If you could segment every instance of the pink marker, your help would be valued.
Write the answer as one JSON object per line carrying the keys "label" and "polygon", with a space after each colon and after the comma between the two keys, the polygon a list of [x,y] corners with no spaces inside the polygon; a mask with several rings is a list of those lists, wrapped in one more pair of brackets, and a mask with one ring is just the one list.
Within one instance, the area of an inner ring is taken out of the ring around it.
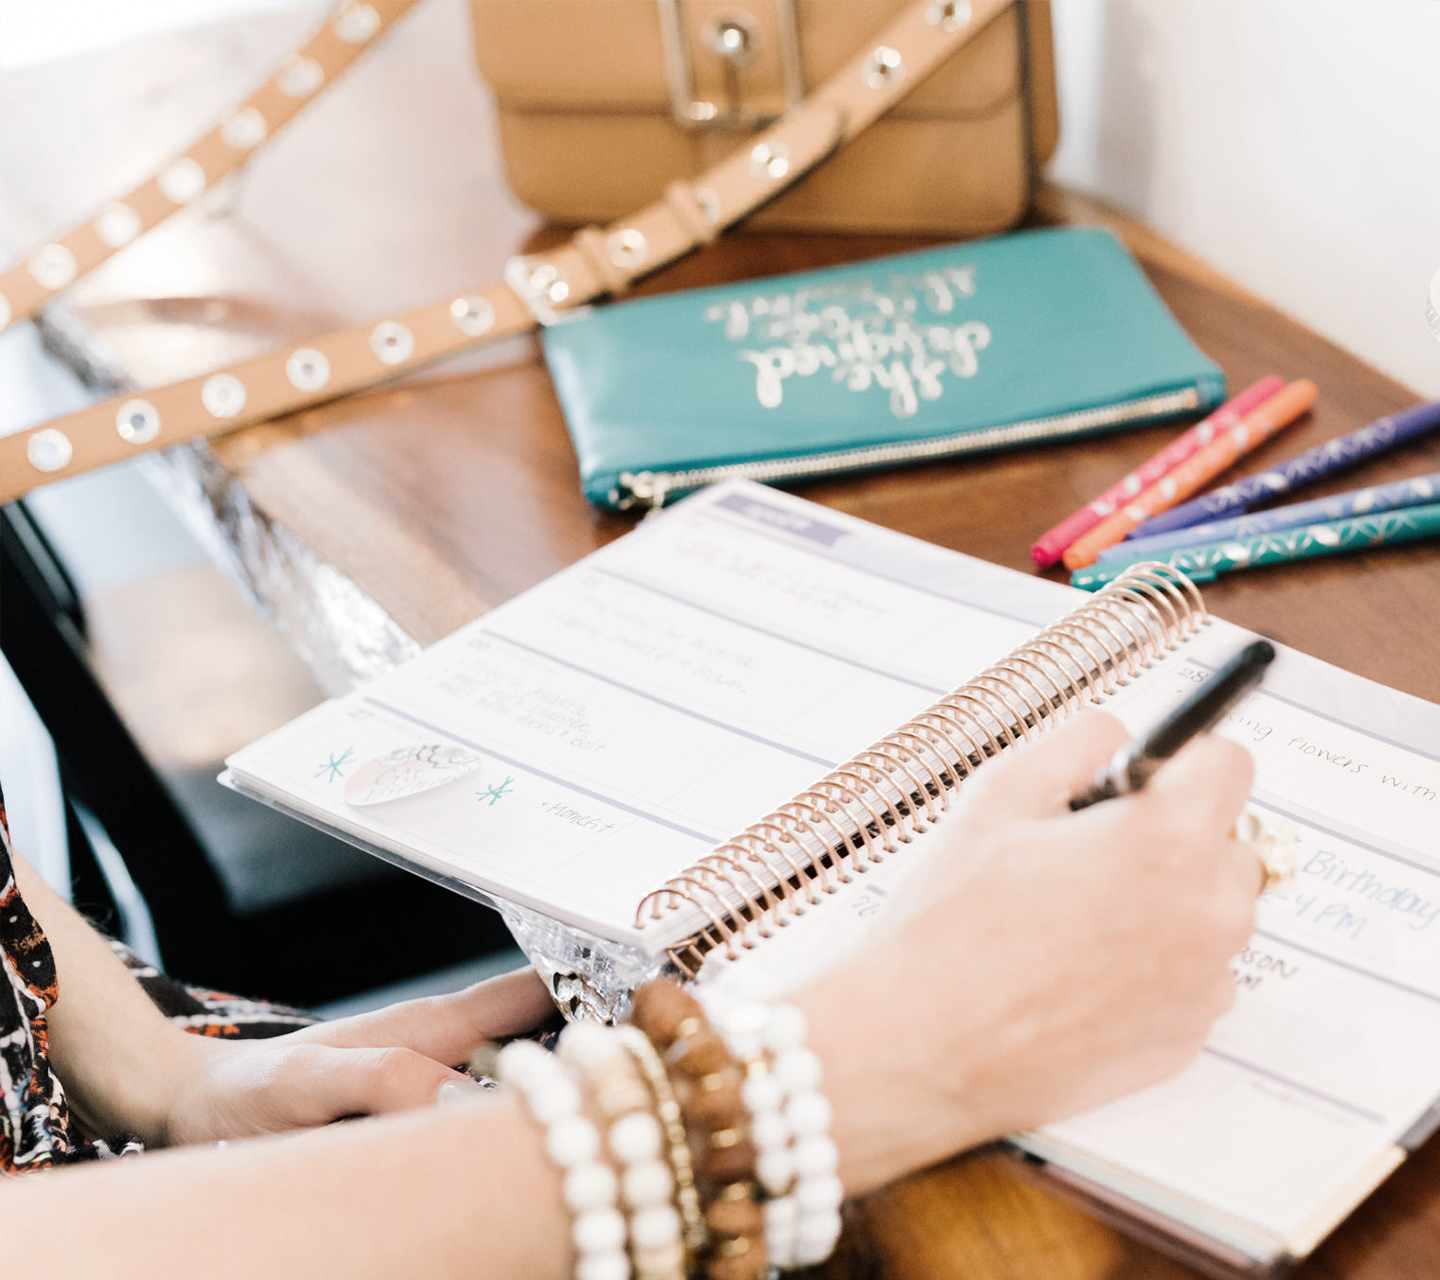
{"label": "pink marker", "polygon": [[1252,410],[1282,389],[1284,382],[1280,377],[1273,375],[1264,378],[1214,411],[1104,492],[1043,535],[1031,548],[1031,557],[1039,567],[1045,568],[1057,562],[1069,546],[1141,492],[1160,479],[1224,431],[1234,426]]}

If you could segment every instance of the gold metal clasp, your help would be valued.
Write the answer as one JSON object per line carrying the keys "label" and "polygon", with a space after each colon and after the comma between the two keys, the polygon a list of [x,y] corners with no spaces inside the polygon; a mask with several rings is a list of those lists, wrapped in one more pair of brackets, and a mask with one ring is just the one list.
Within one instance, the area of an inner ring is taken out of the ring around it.
{"label": "gold metal clasp", "polygon": [[724,88],[723,102],[697,96],[695,66],[686,24],[686,0],[657,0],[673,118],[683,127],[694,130],[724,130],[751,129],[768,125],[788,108],[801,102],[806,96],[794,0],[764,0],[774,8],[777,49],[784,103],[779,109],[767,109],[747,100],[744,75],[762,53],[764,41],[756,16],[742,8],[721,12],[704,24],[700,37],[703,47],[720,59]]}

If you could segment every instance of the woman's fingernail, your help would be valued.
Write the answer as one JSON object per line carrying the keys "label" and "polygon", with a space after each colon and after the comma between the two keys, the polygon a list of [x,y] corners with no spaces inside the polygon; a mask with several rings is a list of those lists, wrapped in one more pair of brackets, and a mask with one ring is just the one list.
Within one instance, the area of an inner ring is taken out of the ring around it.
{"label": "woman's fingernail", "polygon": [[451,1107],[465,1104],[488,1092],[482,1085],[475,1081],[450,1079],[443,1082],[437,1089],[435,1104],[440,1107]]}

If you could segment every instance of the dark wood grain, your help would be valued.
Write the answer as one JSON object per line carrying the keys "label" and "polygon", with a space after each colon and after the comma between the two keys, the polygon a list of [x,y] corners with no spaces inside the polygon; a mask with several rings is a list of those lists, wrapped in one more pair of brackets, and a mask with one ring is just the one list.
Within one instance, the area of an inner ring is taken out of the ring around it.
{"label": "dark wood grain", "polygon": [[[323,102],[264,153],[243,182],[126,251],[72,294],[77,317],[139,384],[168,380],[495,277],[507,255],[555,240],[508,196],[490,133],[490,104],[468,69],[462,14],[456,0],[431,0]],[[558,406],[534,342],[523,340],[409,382],[215,442],[213,449],[257,509],[358,585],[412,636],[428,642],[625,532],[634,521],[586,506]],[[238,96],[306,24],[290,13],[11,76],[0,88],[0,231],[17,249],[87,210],[153,163],[227,96]],[[833,1280],[1176,1280],[1198,1274],[1017,1177],[1009,1160],[987,1152],[914,1177],[852,1205],[845,1247],[826,1273]],[[1172,437],[1173,427],[795,487],[805,498],[1028,573],[1030,541]],[[1440,701],[1440,547],[1412,546],[1228,577],[1206,591],[1216,613],[1407,692]],[[1252,470],[1413,402],[1414,394],[1254,298],[1144,227],[1066,192],[1044,191],[1038,221],[1103,221],[1126,239],[1183,325],[1239,388],[1268,372],[1313,378],[1321,391],[1315,412],[1246,461]],[[1440,1274],[1440,1146],[1433,1141],[1398,1171],[1297,1274],[1305,1280],[1415,1280]],[[920,247],[920,239],[738,234],[648,280],[641,293],[742,279]],[[1330,491],[1440,469],[1440,441],[1431,439],[1332,482]]]}

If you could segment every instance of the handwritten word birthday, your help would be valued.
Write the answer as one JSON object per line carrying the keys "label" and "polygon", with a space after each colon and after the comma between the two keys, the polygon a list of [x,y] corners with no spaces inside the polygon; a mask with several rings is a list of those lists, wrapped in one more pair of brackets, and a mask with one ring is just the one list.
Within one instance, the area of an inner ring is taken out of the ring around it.
{"label": "handwritten word birthday", "polygon": [[1440,913],[1440,899],[1427,898],[1402,881],[1383,878],[1362,866],[1352,864],[1332,851],[1321,849],[1312,854],[1301,868],[1301,876],[1314,879],[1401,917],[1412,930],[1428,929]]}

